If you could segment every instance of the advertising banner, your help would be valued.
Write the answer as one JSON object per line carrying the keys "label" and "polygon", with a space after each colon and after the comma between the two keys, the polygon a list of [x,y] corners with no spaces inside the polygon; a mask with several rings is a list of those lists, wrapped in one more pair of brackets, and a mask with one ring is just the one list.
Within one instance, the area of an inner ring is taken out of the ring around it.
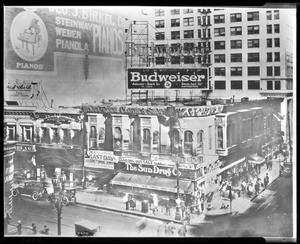
{"label": "advertising banner", "polygon": [[124,27],[126,21],[124,17],[111,14],[97,8],[89,8],[45,7],[6,7],[4,12],[5,28],[4,32],[5,42],[5,68],[15,70],[42,71],[54,71],[54,54],[57,52],[74,54],[89,55],[101,57],[108,57],[123,58],[124,52],[124,40],[125,36]]}
{"label": "advertising banner", "polygon": [[186,69],[180,68],[181,69],[161,68],[128,68],[127,73],[128,89],[204,89],[208,89],[208,68],[190,68]]}
{"label": "advertising banner", "polygon": [[5,100],[10,101],[34,100],[41,100],[42,95],[41,92],[40,82],[36,81],[27,81],[21,80],[23,81],[17,80],[9,80],[11,81],[6,81],[5,89],[4,90],[4,94]]}
{"label": "advertising banner", "polygon": [[117,163],[118,161],[118,156],[114,156],[112,151],[102,151],[94,150],[90,150],[89,153],[90,158],[85,158],[84,161],[84,166],[87,167],[97,168],[108,169],[114,170],[114,163]]}

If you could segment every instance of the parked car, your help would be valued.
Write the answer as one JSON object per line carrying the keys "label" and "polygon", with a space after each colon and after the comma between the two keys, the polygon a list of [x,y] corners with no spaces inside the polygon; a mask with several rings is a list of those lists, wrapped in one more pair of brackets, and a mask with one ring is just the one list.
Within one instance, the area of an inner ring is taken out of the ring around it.
{"label": "parked car", "polygon": [[14,188],[12,192],[13,196],[23,195],[27,195],[31,196],[32,199],[36,201],[37,200],[47,195],[47,190],[45,189],[51,185],[47,182],[29,181],[25,181],[24,183],[19,185],[15,188]]}

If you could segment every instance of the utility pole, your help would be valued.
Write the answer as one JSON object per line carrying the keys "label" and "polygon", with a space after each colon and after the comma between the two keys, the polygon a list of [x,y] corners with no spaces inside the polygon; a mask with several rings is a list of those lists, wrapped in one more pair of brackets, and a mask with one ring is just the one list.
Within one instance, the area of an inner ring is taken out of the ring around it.
{"label": "utility pole", "polygon": [[68,200],[63,194],[63,193],[60,189],[59,192],[55,194],[56,193],[51,194],[51,200],[53,203],[57,212],[57,225],[58,235],[61,235],[61,219],[62,209],[66,204]]}

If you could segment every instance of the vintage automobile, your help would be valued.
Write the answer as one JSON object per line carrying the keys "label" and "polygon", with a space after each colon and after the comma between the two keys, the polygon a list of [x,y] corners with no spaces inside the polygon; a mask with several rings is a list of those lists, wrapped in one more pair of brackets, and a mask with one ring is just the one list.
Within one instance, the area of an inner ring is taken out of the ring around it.
{"label": "vintage automobile", "polygon": [[41,182],[30,180],[29,181],[25,181],[23,184],[19,184],[16,188],[14,188],[12,192],[13,196],[26,195],[31,196],[31,198],[35,201],[43,197],[47,196],[47,186],[48,188],[50,184],[47,182]]}
{"label": "vintage automobile", "polygon": [[65,187],[64,194],[64,196],[69,200],[66,203],[66,205],[70,205],[75,204],[76,200],[76,188],[70,187]]}
{"label": "vintage automobile", "polygon": [[99,235],[101,229],[100,225],[94,222],[87,220],[81,220],[76,222],[75,223],[75,234],[78,236],[86,237],[91,236]]}

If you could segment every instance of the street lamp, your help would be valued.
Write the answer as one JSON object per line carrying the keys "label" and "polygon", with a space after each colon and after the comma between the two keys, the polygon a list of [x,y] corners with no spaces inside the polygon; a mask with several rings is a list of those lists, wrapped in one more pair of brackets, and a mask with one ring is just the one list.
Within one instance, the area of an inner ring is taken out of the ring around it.
{"label": "street lamp", "polygon": [[180,202],[179,191],[179,161],[180,160],[176,159],[177,176],[177,198],[176,202],[177,206],[176,204],[175,220],[181,221],[180,206],[181,205],[179,205],[181,201]]}
{"label": "street lamp", "polygon": [[61,235],[61,217],[62,209],[66,204],[68,200],[64,195],[63,191],[61,190],[60,189],[58,193],[52,193],[50,196],[50,200],[54,205],[57,212],[57,225],[58,235]]}

